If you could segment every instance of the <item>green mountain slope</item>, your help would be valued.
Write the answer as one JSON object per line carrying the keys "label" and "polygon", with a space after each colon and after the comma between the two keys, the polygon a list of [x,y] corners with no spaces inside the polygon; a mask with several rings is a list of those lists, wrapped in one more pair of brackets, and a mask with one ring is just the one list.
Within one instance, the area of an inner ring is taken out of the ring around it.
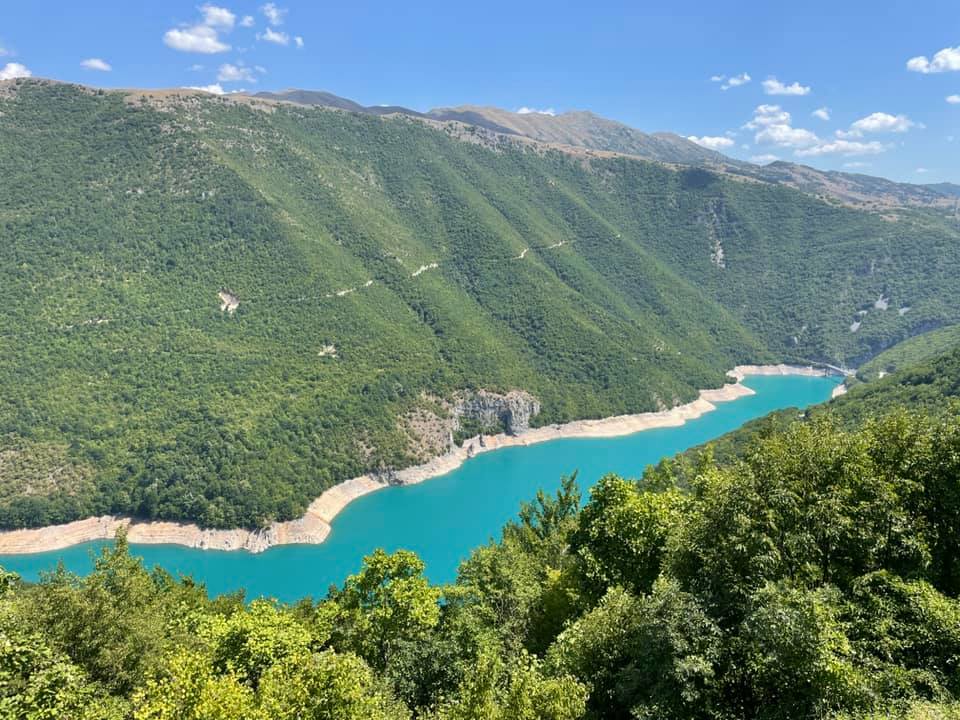
{"label": "green mountain slope", "polygon": [[[446,124],[183,92],[106,93],[39,81],[12,81],[0,86],[0,298],[4,307],[0,332],[0,472],[0,523],[7,526],[57,522],[106,511],[196,521],[209,526],[253,525],[298,515],[327,486],[357,474],[417,463],[447,441],[424,430],[445,418],[458,391],[526,389],[543,403],[536,424],[654,409],[693,399],[697,388],[720,384],[725,369],[740,361],[804,357],[834,360],[864,355],[932,324],[960,321],[951,302],[959,275],[956,232],[932,216],[916,213],[892,224],[875,215],[830,206],[792,190],[623,158],[592,158]],[[889,310],[870,309],[856,333],[848,328],[857,312],[884,296]]]}

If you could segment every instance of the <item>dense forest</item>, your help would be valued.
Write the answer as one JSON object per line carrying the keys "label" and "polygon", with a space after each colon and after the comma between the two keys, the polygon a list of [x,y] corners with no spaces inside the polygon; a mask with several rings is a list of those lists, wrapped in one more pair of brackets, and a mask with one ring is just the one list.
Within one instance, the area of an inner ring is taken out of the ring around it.
{"label": "dense forest", "polygon": [[954,718],[960,716],[960,410],[944,398],[960,385],[960,350],[856,391],[805,420],[749,437],[739,454],[720,463],[704,452],[652,468],[638,481],[607,475],[582,499],[573,478],[566,478],[556,496],[541,494],[504,528],[500,539],[472,552],[451,586],[431,587],[415,554],[375,552],[361,570],[320,598],[287,606],[235,595],[209,599],[201,585],[140,566],[121,535],[85,579],[58,570],[32,586],[7,573],[0,580],[0,716],[20,718],[261,719],[590,720],[780,718]]}
{"label": "dense forest", "polygon": [[958,229],[935,212],[915,209],[874,214],[827,203],[789,188],[617,156],[558,150],[460,125],[173,91],[153,93],[106,92],[44,81],[18,80],[0,83],[0,346],[0,528],[42,525],[108,513],[197,522],[208,527],[256,526],[301,515],[310,500],[332,484],[366,472],[411,465],[426,458],[416,418],[445,415],[458,392],[528,390],[542,403],[538,424],[659,409],[695,398],[698,388],[717,387],[736,363],[781,360],[854,361],[924,330],[960,321]]}

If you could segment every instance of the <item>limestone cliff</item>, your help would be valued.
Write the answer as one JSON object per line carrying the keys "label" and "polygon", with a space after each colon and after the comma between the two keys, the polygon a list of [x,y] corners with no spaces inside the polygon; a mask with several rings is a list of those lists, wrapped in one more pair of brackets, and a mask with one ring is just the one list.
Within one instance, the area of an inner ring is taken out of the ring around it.
{"label": "limestone cliff", "polygon": [[492,427],[503,428],[508,434],[515,435],[529,429],[532,418],[539,414],[541,407],[539,401],[532,395],[524,391],[511,391],[504,395],[481,390],[467,394],[459,398],[453,413],[459,427],[464,419],[471,420],[484,427]]}

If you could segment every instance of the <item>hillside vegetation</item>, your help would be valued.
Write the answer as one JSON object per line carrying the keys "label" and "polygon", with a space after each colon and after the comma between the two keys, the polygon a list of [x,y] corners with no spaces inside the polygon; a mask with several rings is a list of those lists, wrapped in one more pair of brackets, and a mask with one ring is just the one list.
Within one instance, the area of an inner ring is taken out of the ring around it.
{"label": "hillside vegetation", "polygon": [[910,338],[882,352],[860,366],[857,370],[856,378],[861,381],[870,382],[900,370],[905,369],[946,354],[952,349],[960,347],[960,326],[954,325],[930,331]]}
{"label": "hillside vegetation", "polygon": [[371,554],[361,570],[323,598],[289,607],[232,596],[209,600],[201,586],[141,567],[121,538],[82,580],[61,570],[30,586],[10,574],[0,577],[0,711],[10,717],[182,720],[336,719],[543,720],[666,718],[684,719],[951,718],[960,713],[960,564],[960,419],[955,412],[942,420],[900,412],[849,433],[828,422],[801,423],[767,438],[742,460],[722,466],[706,461],[683,483],[663,471],[636,482],[610,475],[599,481],[581,512],[576,481],[568,477],[555,497],[541,495],[504,529],[501,541],[476,550],[461,567],[455,585],[434,588],[423,578],[423,564],[410,552]]}
{"label": "hillside vegetation", "polygon": [[853,360],[935,325],[960,321],[958,233],[944,218],[915,210],[897,221],[826,204],[791,189],[620,157],[590,157],[499,136],[465,125],[184,93],[114,93],[21,79],[0,84],[0,344],[0,473],[0,526],[40,525],[111,512],[195,522],[214,527],[253,526],[298,516],[321,490],[354,475],[420,462],[427,455],[419,418],[445,416],[458,391],[526,389],[543,403],[537,424],[663,408],[695,397],[698,388],[720,385],[724,371],[738,362],[789,359]]}

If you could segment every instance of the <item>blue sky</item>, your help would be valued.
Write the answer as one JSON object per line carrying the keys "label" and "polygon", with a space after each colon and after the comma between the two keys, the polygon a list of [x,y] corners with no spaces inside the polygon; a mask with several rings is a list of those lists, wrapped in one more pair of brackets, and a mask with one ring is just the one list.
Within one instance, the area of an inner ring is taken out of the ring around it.
{"label": "blue sky", "polygon": [[559,112],[584,108],[647,131],[667,130],[693,137],[734,157],[764,161],[772,157],[916,182],[960,181],[960,5],[957,0],[897,1],[618,3],[511,2],[461,3],[450,2],[326,3],[290,0],[271,3],[218,0],[209,3],[168,0],[161,2],[7,2],[0,6],[0,78],[24,73],[106,87],[212,86],[223,91],[293,88],[324,89],[369,104],[400,104],[419,109],[471,103]]}

